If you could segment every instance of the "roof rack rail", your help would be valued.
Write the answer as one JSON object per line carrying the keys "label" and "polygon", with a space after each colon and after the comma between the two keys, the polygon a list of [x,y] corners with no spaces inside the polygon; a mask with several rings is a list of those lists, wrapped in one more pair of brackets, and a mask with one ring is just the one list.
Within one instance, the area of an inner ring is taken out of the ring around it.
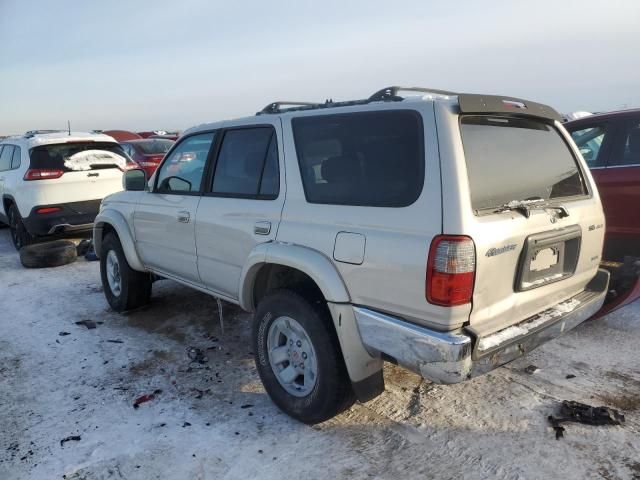
{"label": "roof rack rail", "polygon": [[255,115],[266,114],[271,114],[280,113],[282,105],[290,105],[295,107],[299,107],[312,108],[322,104],[311,102],[307,102],[285,101],[277,101],[269,104]]}
{"label": "roof rack rail", "polygon": [[27,131],[24,135],[25,138],[29,138],[35,136],[35,135],[44,134],[54,133],[65,132],[66,130],[43,129],[42,129],[38,130],[33,130]]}
{"label": "roof rack rail", "polygon": [[368,100],[371,102],[376,101],[401,101],[404,99],[398,95],[398,92],[403,91],[407,91],[418,92],[428,94],[445,95],[449,96],[454,95],[458,95],[458,93],[450,91],[436,89],[417,87],[390,86],[380,90],[370,96]]}

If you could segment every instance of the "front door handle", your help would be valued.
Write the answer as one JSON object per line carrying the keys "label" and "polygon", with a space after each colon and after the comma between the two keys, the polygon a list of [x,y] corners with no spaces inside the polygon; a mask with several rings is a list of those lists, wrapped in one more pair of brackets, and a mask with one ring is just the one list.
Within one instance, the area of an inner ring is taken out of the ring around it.
{"label": "front door handle", "polygon": [[271,222],[267,221],[259,221],[254,223],[254,233],[260,235],[267,235],[270,233],[271,227]]}
{"label": "front door handle", "polygon": [[189,223],[190,219],[190,213],[187,211],[179,211],[177,214],[177,218],[178,222],[185,223]]}

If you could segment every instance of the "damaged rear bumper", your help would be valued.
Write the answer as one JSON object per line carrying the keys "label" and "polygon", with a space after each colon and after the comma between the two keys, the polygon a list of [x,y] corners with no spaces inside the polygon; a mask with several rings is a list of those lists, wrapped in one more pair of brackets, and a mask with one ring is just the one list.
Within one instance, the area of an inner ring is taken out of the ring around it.
{"label": "damaged rear bumper", "polygon": [[489,371],[515,359],[582,323],[596,313],[601,307],[604,301],[609,280],[609,273],[601,269],[581,293],[518,324],[479,339],[470,328],[451,332],[440,332],[412,324],[400,319],[364,308],[354,307],[355,316],[362,340],[369,352],[375,356],[385,355],[394,359],[401,365],[436,383],[458,383]]}

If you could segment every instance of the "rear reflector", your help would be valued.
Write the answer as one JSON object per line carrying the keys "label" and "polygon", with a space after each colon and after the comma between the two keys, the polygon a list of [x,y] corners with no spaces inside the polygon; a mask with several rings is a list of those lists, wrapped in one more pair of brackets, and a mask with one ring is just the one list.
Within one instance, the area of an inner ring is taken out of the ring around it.
{"label": "rear reflector", "polygon": [[425,294],[428,302],[434,304],[444,306],[453,306],[465,304],[471,301],[473,293],[475,273],[475,246],[472,239],[466,236],[440,235],[434,238],[431,244],[427,266]]}
{"label": "rear reflector", "polygon": [[61,208],[57,207],[44,207],[36,210],[36,213],[39,214],[47,214],[61,211]]}
{"label": "rear reflector", "polygon": [[38,180],[53,179],[60,178],[64,173],[64,171],[59,169],[30,169],[26,171],[23,179],[27,181],[32,180]]}

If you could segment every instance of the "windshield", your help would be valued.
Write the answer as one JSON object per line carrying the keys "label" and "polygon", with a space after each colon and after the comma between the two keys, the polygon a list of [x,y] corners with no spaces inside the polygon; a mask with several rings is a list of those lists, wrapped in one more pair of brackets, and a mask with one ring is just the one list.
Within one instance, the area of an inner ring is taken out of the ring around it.
{"label": "windshield", "polygon": [[32,148],[30,152],[30,169],[60,169],[67,172],[72,171],[81,171],[111,168],[126,168],[127,157],[119,144],[108,142],[87,142],[82,141],[57,144],[43,145]]}
{"label": "windshield", "polygon": [[174,143],[174,141],[166,139],[156,139],[144,141],[134,143],[143,153],[148,155],[155,154],[163,154],[167,153]]}
{"label": "windshield", "polygon": [[557,130],[552,126],[535,120],[505,117],[477,116],[463,116],[460,125],[468,172],[473,210],[482,210],[499,207],[509,202],[540,199],[544,201],[576,196],[585,195],[587,191],[580,169],[571,151]]}

